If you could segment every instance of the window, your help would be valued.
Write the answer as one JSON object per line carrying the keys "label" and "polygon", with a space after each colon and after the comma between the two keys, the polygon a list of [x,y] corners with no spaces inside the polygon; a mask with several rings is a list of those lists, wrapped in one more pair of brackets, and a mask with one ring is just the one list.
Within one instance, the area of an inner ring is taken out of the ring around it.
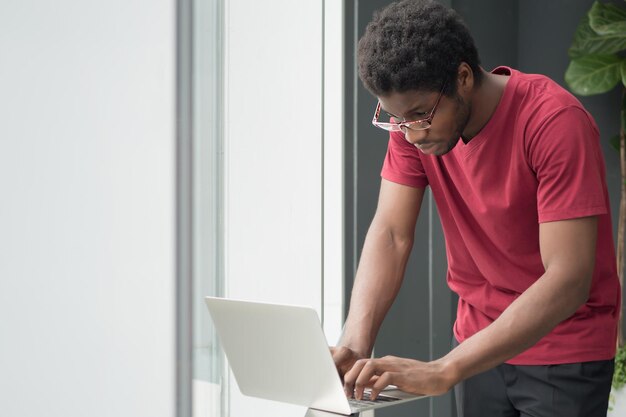
{"label": "window", "polygon": [[192,344],[193,416],[221,417],[226,415],[226,395],[228,385],[225,381],[225,362],[209,315],[204,302],[204,295],[224,296],[223,249],[223,173],[222,154],[223,87],[222,70],[222,28],[223,0],[199,0],[193,3],[193,42],[192,77],[193,81],[192,122],[192,218],[192,275],[193,279],[192,300]]}
{"label": "window", "polygon": [[[192,85],[190,92],[192,142],[189,160],[192,167],[190,236],[192,280],[191,298],[193,326],[190,330],[193,390],[193,416],[225,417],[248,414],[282,416],[292,415],[292,406],[243,396],[230,374],[216,337],[203,298],[207,295],[312,306],[320,315],[330,343],[334,343],[341,328],[342,294],[342,183],[341,74],[342,65],[341,32],[341,2],[325,9],[325,3],[304,1],[254,2],[239,0],[187,0],[193,2]],[[288,125],[268,123],[278,110]],[[325,26],[325,15],[330,13],[334,18]],[[332,138],[327,146],[324,140],[326,136]]]}

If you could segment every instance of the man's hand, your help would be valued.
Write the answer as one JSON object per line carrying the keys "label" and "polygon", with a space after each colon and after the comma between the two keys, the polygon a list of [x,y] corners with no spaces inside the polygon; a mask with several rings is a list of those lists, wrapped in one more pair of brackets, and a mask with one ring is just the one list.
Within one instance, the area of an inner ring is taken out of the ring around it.
{"label": "man's hand", "polygon": [[440,395],[446,393],[459,381],[447,365],[440,361],[424,362],[391,356],[387,356],[379,359],[359,359],[354,365],[344,376],[344,389],[349,397],[354,393],[355,399],[362,399],[364,388],[371,388],[371,398],[375,399],[382,390],[389,385],[396,385],[400,390],[418,395]]}
{"label": "man's hand", "polygon": [[331,354],[333,359],[343,381],[344,376],[353,366],[357,360],[367,357],[345,346],[338,346],[336,347],[330,347]]}

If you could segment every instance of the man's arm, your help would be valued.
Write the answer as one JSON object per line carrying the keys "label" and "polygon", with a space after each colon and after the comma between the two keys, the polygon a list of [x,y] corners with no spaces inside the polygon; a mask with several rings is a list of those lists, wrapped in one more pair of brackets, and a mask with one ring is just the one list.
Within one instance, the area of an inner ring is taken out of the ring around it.
{"label": "man's arm", "polygon": [[441,359],[430,362],[423,362],[407,359],[391,357],[369,360],[359,360],[345,376],[346,391],[354,391],[355,397],[361,398],[364,386],[372,386],[373,397],[389,384],[393,384],[405,391],[422,394],[443,394],[460,381],[498,365],[529,348],[552,330],[557,324],[571,316],[588,299],[594,267],[597,231],[597,217],[582,218],[540,224],[540,247],[545,273],[510,305],[492,324],[469,338]]}
{"label": "man's arm", "polygon": [[408,258],[413,244],[415,227],[423,196],[424,190],[398,184],[382,179],[377,209],[366,237],[352,292],[349,313],[338,346],[332,349],[335,361],[342,374],[351,368],[356,359],[369,357],[380,326],[399,290],[402,282]]}

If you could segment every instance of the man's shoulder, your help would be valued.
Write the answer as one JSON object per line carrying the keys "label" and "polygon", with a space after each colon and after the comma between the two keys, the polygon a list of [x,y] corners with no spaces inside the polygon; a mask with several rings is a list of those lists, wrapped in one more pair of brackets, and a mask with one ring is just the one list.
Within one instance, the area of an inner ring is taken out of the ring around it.
{"label": "man's shoulder", "polygon": [[522,106],[532,109],[534,114],[547,116],[548,114],[559,111],[566,108],[578,108],[584,110],[584,108],[580,102],[574,95],[561,85],[548,76],[540,74],[524,73],[518,71],[516,75],[518,79],[516,85],[516,97]]}
{"label": "man's shoulder", "polygon": [[528,135],[539,129],[546,123],[555,118],[582,117],[589,120],[594,124],[593,119],[578,99],[564,87],[546,75],[525,73],[517,71],[512,76],[516,77],[514,100],[514,111],[518,116],[517,121],[525,125],[525,133]]}

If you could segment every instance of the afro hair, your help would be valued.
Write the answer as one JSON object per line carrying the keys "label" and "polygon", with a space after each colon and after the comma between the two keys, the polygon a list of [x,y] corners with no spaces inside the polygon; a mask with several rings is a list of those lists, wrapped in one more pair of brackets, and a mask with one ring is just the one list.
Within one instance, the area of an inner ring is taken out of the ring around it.
{"label": "afro hair", "polygon": [[[444,82],[456,79],[457,69],[462,62],[467,63],[473,71],[476,84],[480,84],[482,77],[478,53],[469,30],[456,12],[432,0],[405,0],[394,3],[375,13],[373,19],[367,26],[365,32],[358,45],[358,65],[359,75],[366,88],[375,96],[384,96],[393,92],[420,91],[440,91]],[[456,82],[447,82],[444,93],[448,96],[456,95]]]}

